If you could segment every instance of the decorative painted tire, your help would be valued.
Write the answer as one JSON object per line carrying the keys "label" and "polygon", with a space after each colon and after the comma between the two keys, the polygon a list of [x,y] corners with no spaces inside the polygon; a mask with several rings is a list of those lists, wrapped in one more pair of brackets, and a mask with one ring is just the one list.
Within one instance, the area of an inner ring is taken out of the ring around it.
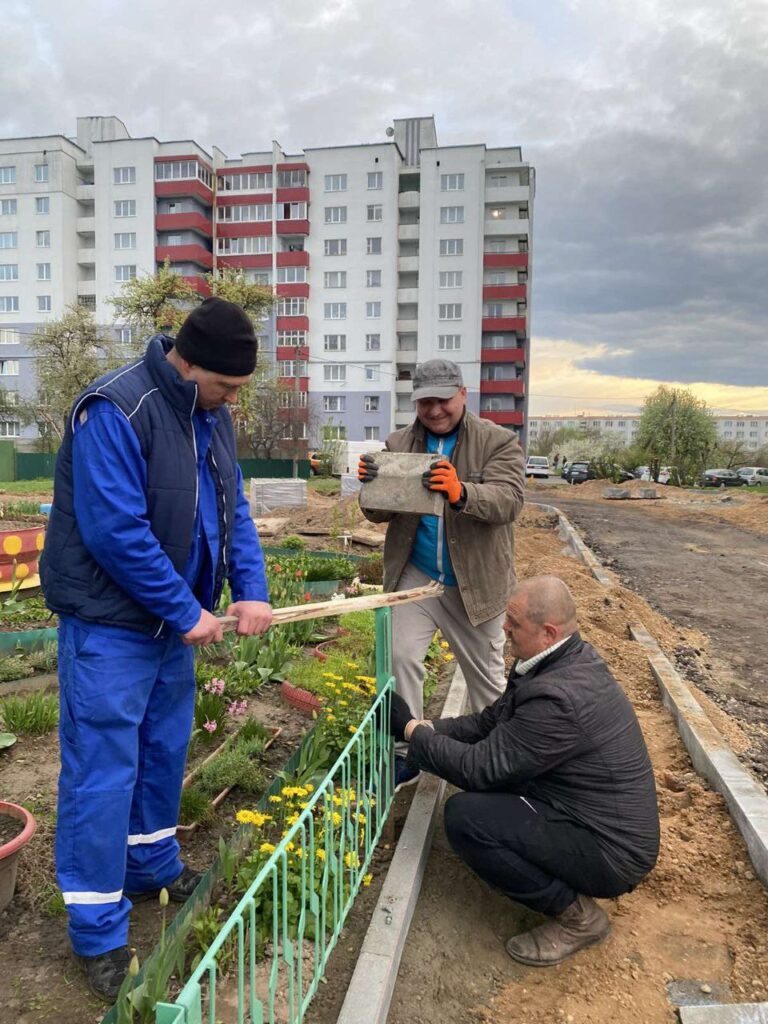
{"label": "decorative painted tire", "polygon": [[306,715],[310,716],[321,711],[323,706],[319,698],[314,694],[309,691],[299,687],[295,687],[289,681],[283,681],[281,685],[281,695],[291,705]]}
{"label": "decorative painted tire", "polygon": [[0,591],[9,591],[13,585],[14,578],[21,581],[22,588],[39,585],[38,570],[38,559],[44,543],[45,525],[36,525],[21,529],[0,530]]}
{"label": "decorative painted tire", "polygon": [[19,854],[22,848],[29,842],[36,830],[36,822],[32,814],[23,807],[9,802],[0,801],[0,816],[13,818],[21,822],[23,826],[18,835],[0,847],[0,913],[11,901],[15,891]]}

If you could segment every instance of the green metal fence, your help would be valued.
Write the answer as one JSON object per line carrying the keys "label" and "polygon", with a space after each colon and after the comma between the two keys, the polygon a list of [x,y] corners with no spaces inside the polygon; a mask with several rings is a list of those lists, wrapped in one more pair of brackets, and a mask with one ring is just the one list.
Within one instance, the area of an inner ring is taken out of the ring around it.
{"label": "green metal fence", "polygon": [[[292,478],[294,474],[294,462],[290,459],[261,459],[244,458],[238,459],[244,478]],[[305,459],[297,460],[297,474],[299,478],[308,479],[311,474],[310,462]]]}
{"label": "green metal fence", "polygon": [[214,1024],[223,1017],[238,1024],[300,1024],[324,974],[326,965],[361,885],[388,815],[394,794],[393,749],[389,726],[389,708],[393,683],[391,613],[387,607],[376,612],[376,700],[332,768],[303,801],[301,811],[277,844],[251,842],[251,848],[265,855],[258,873],[174,1001],[156,1004],[155,1024]]}

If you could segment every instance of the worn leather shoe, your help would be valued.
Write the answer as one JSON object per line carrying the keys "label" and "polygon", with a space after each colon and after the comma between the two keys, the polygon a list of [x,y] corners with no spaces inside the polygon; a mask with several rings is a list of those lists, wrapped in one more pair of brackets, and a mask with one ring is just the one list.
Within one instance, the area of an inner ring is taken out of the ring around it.
{"label": "worn leather shoe", "polygon": [[[169,898],[172,902],[184,903],[193,893],[202,876],[202,872],[198,872],[185,865],[181,873],[175,881],[163,887],[167,890]],[[159,897],[161,888],[139,893],[125,893],[126,897],[134,904],[148,901]]]}
{"label": "worn leather shoe", "polygon": [[559,915],[529,931],[513,937],[506,942],[506,950],[513,959],[528,966],[541,967],[559,964],[581,949],[604,940],[610,935],[611,927],[609,918],[596,902],[589,896],[579,895],[575,901]]}
{"label": "worn leather shoe", "polygon": [[75,958],[85,974],[89,988],[94,994],[108,1002],[114,1002],[127,973],[131,958],[131,954],[127,946],[123,946],[93,957],[82,956],[75,954]]}

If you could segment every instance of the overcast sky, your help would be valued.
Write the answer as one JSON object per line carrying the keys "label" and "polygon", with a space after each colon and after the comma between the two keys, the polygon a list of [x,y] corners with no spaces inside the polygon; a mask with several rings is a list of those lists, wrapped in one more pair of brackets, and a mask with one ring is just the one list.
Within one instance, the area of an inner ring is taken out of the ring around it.
{"label": "overcast sky", "polygon": [[1,0],[4,60],[0,63],[0,135],[74,134],[77,115],[116,114],[134,136],[193,138],[208,149],[215,143],[232,157],[279,140],[288,152],[307,146],[379,141],[394,117],[435,114],[439,143],[519,144],[537,172],[533,241],[532,412],[635,408],[656,382],[684,382],[721,410],[768,411],[768,2],[761,0],[367,0],[232,0],[220,5],[194,0],[33,0]]}

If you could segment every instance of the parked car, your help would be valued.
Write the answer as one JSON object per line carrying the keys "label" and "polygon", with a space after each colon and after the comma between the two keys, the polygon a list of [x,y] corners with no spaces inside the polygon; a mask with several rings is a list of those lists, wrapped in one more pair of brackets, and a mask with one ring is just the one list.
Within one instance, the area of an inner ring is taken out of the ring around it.
{"label": "parked car", "polygon": [[588,461],[574,461],[569,464],[562,474],[564,479],[570,484],[576,484],[597,478],[597,474]]}
{"label": "parked car", "polygon": [[711,469],[703,472],[699,481],[701,487],[739,486],[746,485],[747,480],[739,475],[736,471],[728,469]]}
{"label": "parked car", "polygon": [[549,478],[550,474],[550,467],[548,457],[540,456],[529,456],[526,463],[525,472],[526,477],[534,477]]}
{"label": "parked car", "polygon": [[747,484],[753,486],[761,484],[768,485],[768,468],[762,467],[739,467],[736,471],[739,476],[745,479]]}

